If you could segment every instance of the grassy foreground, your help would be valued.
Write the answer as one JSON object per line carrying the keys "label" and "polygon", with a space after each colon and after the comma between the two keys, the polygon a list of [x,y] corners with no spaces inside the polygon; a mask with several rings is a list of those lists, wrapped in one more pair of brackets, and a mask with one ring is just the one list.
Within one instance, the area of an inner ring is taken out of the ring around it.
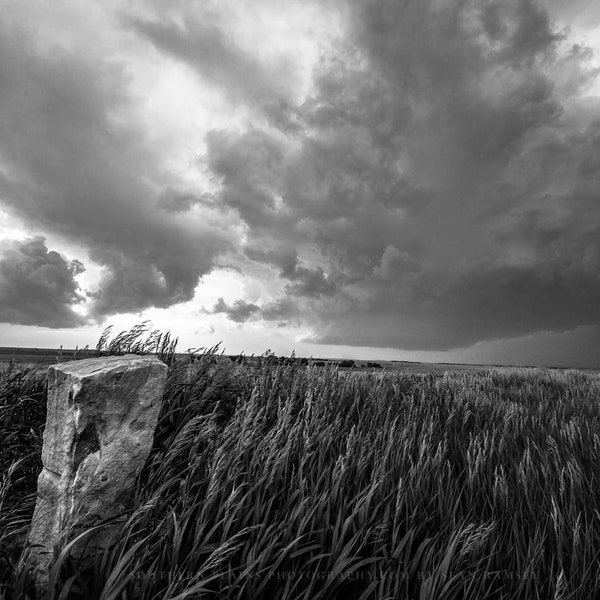
{"label": "grassy foreground", "polygon": [[[488,372],[426,375],[395,373],[349,374],[330,369],[283,366],[250,367],[225,363],[208,352],[195,361],[169,359],[169,377],[154,447],[135,494],[135,508],[117,544],[89,570],[81,573],[65,547],[58,553],[49,598],[122,599],[244,598],[311,599],[595,598],[600,587],[600,385],[597,378],[579,373],[538,370],[496,370]],[[28,572],[18,568],[18,556],[33,510],[45,411],[45,374],[10,364],[0,372],[0,598],[24,598],[32,586]]]}

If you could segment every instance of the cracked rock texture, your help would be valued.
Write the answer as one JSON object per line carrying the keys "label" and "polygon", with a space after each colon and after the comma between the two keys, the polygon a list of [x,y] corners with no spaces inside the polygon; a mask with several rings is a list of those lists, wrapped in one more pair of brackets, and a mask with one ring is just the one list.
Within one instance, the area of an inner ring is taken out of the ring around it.
{"label": "cracked rock texture", "polygon": [[162,401],[162,396],[167,375],[167,366],[155,357],[128,355],[68,362],[51,366],[48,372],[48,398],[46,426],[44,431],[42,457],[43,469],[39,476],[37,500],[28,539],[33,546],[30,551],[40,580],[48,570],[53,548],[67,532],[71,540],[80,528],[86,528],[112,518],[113,523],[87,535],[71,554],[84,558],[104,549],[116,534],[127,512],[137,478],[150,452]]}

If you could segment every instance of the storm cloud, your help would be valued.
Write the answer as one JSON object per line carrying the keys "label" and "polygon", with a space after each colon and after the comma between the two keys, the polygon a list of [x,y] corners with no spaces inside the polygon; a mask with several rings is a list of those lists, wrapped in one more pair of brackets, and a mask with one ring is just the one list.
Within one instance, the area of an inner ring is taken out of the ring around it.
{"label": "storm cloud", "polygon": [[[241,133],[215,131],[208,136],[206,163],[222,184],[218,200],[247,223],[249,255],[276,269],[287,283],[283,292],[300,304],[305,320],[316,328],[316,342],[436,350],[469,346],[479,341],[521,336],[537,332],[561,332],[599,323],[600,212],[598,206],[598,99],[584,95],[597,76],[590,49],[567,43],[565,32],[553,23],[545,6],[532,0],[514,0],[507,2],[348,2],[348,36],[316,70],[314,91],[295,111],[299,130],[264,128]],[[256,248],[278,249],[287,245],[292,262],[286,268],[278,251],[255,252]],[[311,281],[323,297],[321,302],[301,298]]]}
{"label": "storm cloud", "polygon": [[101,51],[88,47],[85,53],[37,38],[31,30],[15,28],[0,19],[0,192],[3,203],[29,223],[86,247],[92,260],[106,267],[106,275],[92,295],[95,300],[90,312],[98,318],[120,312],[136,311],[152,306],[164,307],[191,299],[200,277],[211,269],[214,256],[229,243],[223,230],[168,215],[157,206],[157,199],[170,182],[158,151],[147,138],[140,117],[136,112],[128,75],[123,65],[102,57]]}
{"label": "storm cloud", "polygon": [[[436,351],[497,345],[507,357],[507,340],[518,339],[527,356],[533,356],[536,341],[568,339],[573,348],[579,332],[585,332],[585,353],[597,342],[600,321],[600,110],[598,58],[577,32],[584,28],[573,9],[552,0],[364,0],[290,1],[288,17],[276,18],[277,2],[263,0],[229,5],[180,1],[162,9],[158,3],[119,3],[105,12],[107,32],[123,45],[113,57],[87,43],[53,40],[7,19],[0,21],[0,203],[35,228],[87,248],[89,260],[103,268],[101,282],[87,290],[92,318],[170,306],[193,299],[202,278],[222,264],[238,275],[234,296],[216,288],[200,314],[222,314],[238,325],[298,324],[316,343]],[[178,106],[203,108],[166,115],[155,109],[179,84],[187,95]],[[192,158],[185,170],[169,156],[169,127],[176,129],[180,147],[189,145]],[[158,72],[150,62],[162,65],[165,75],[154,98],[141,93]],[[296,57],[288,39],[295,27],[304,41]],[[59,304],[78,303],[76,287]],[[588,8],[589,19],[600,22],[596,9]]]}
{"label": "storm cloud", "polygon": [[250,303],[240,300],[235,301],[232,306],[228,306],[221,296],[213,308],[212,314],[225,314],[233,321],[239,323],[243,323],[247,321],[257,314],[261,310],[256,304]]}
{"label": "storm cloud", "polygon": [[209,313],[211,314],[224,314],[231,320],[237,323],[244,323],[250,321],[272,321],[284,324],[294,323],[299,321],[300,313],[294,302],[289,297],[284,297],[261,306],[254,303],[238,300],[229,305],[221,297]]}
{"label": "storm cloud", "polygon": [[83,266],[78,260],[68,261],[57,252],[48,250],[43,237],[38,238],[6,242],[0,243],[0,320],[17,324],[30,325],[34,324],[52,328],[76,327],[85,324],[85,319],[73,310],[72,306],[84,300],[74,277],[84,270]]}

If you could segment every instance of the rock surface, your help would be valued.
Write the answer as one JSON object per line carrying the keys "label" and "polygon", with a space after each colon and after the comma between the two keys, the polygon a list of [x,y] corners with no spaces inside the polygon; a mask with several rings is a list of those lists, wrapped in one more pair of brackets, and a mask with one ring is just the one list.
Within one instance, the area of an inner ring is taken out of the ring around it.
{"label": "rock surface", "polygon": [[46,577],[53,549],[67,535],[72,539],[79,528],[85,528],[116,517],[112,524],[86,535],[72,554],[81,558],[88,557],[108,546],[118,530],[129,507],[136,480],[151,450],[167,374],[167,366],[155,357],[127,355],[69,362],[49,367],[47,417],[43,440],[42,460],[43,468],[38,480],[38,496],[28,539],[32,546],[30,556],[35,566],[38,583]]}

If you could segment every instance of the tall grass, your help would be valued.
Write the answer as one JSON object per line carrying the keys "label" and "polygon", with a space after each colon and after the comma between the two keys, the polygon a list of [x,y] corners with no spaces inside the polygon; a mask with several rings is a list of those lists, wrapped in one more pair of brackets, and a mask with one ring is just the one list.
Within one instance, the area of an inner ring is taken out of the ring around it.
{"label": "tall grass", "polygon": [[172,338],[170,332],[162,332],[158,330],[149,331],[149,320],[133,326],[130,330],[121,331],[111,339],[112,325],[105,328],[96,345],[96,356],[103,356],[134,354],[154,354],[169,365],[174,359],[178,338]]}
{"label": "tall grass", "polygon": [[[252,368],[214,360],[215,348],[194,360],[172,358],[154,448],[135,489],[135,507],[116,545],[84,572],[68,554],[68,548],[58,548],[49,598],[131,599],[244,598],[319,599],[594,598],[600,588],[600,514],[596,508],[600,494],[600,386],[597,379],[574,371],[519,370],[421,375],[405,373],[351,374],[325,369],[293,366]],[[4,497],[34,489],[14,476],[21,458],[39,451],[39,430],[43,424],[42,395],[32,395],[41,409],[28,417],[37,440],[2,463]],[[29,577],[7,558],[3,576],[12,597],[23,597],[32,590]],[[3,524],[30,516],[31,503],[18,513],[0,510]]]}
{"label": "tall grass", "polygon": [[0,366],[0,592],[13,573],[25,538],[34,508],[37,476],[41,468],[42,434],[46,416],[46,379],[45,372],[33,366],[21,366],[14,361]]}

